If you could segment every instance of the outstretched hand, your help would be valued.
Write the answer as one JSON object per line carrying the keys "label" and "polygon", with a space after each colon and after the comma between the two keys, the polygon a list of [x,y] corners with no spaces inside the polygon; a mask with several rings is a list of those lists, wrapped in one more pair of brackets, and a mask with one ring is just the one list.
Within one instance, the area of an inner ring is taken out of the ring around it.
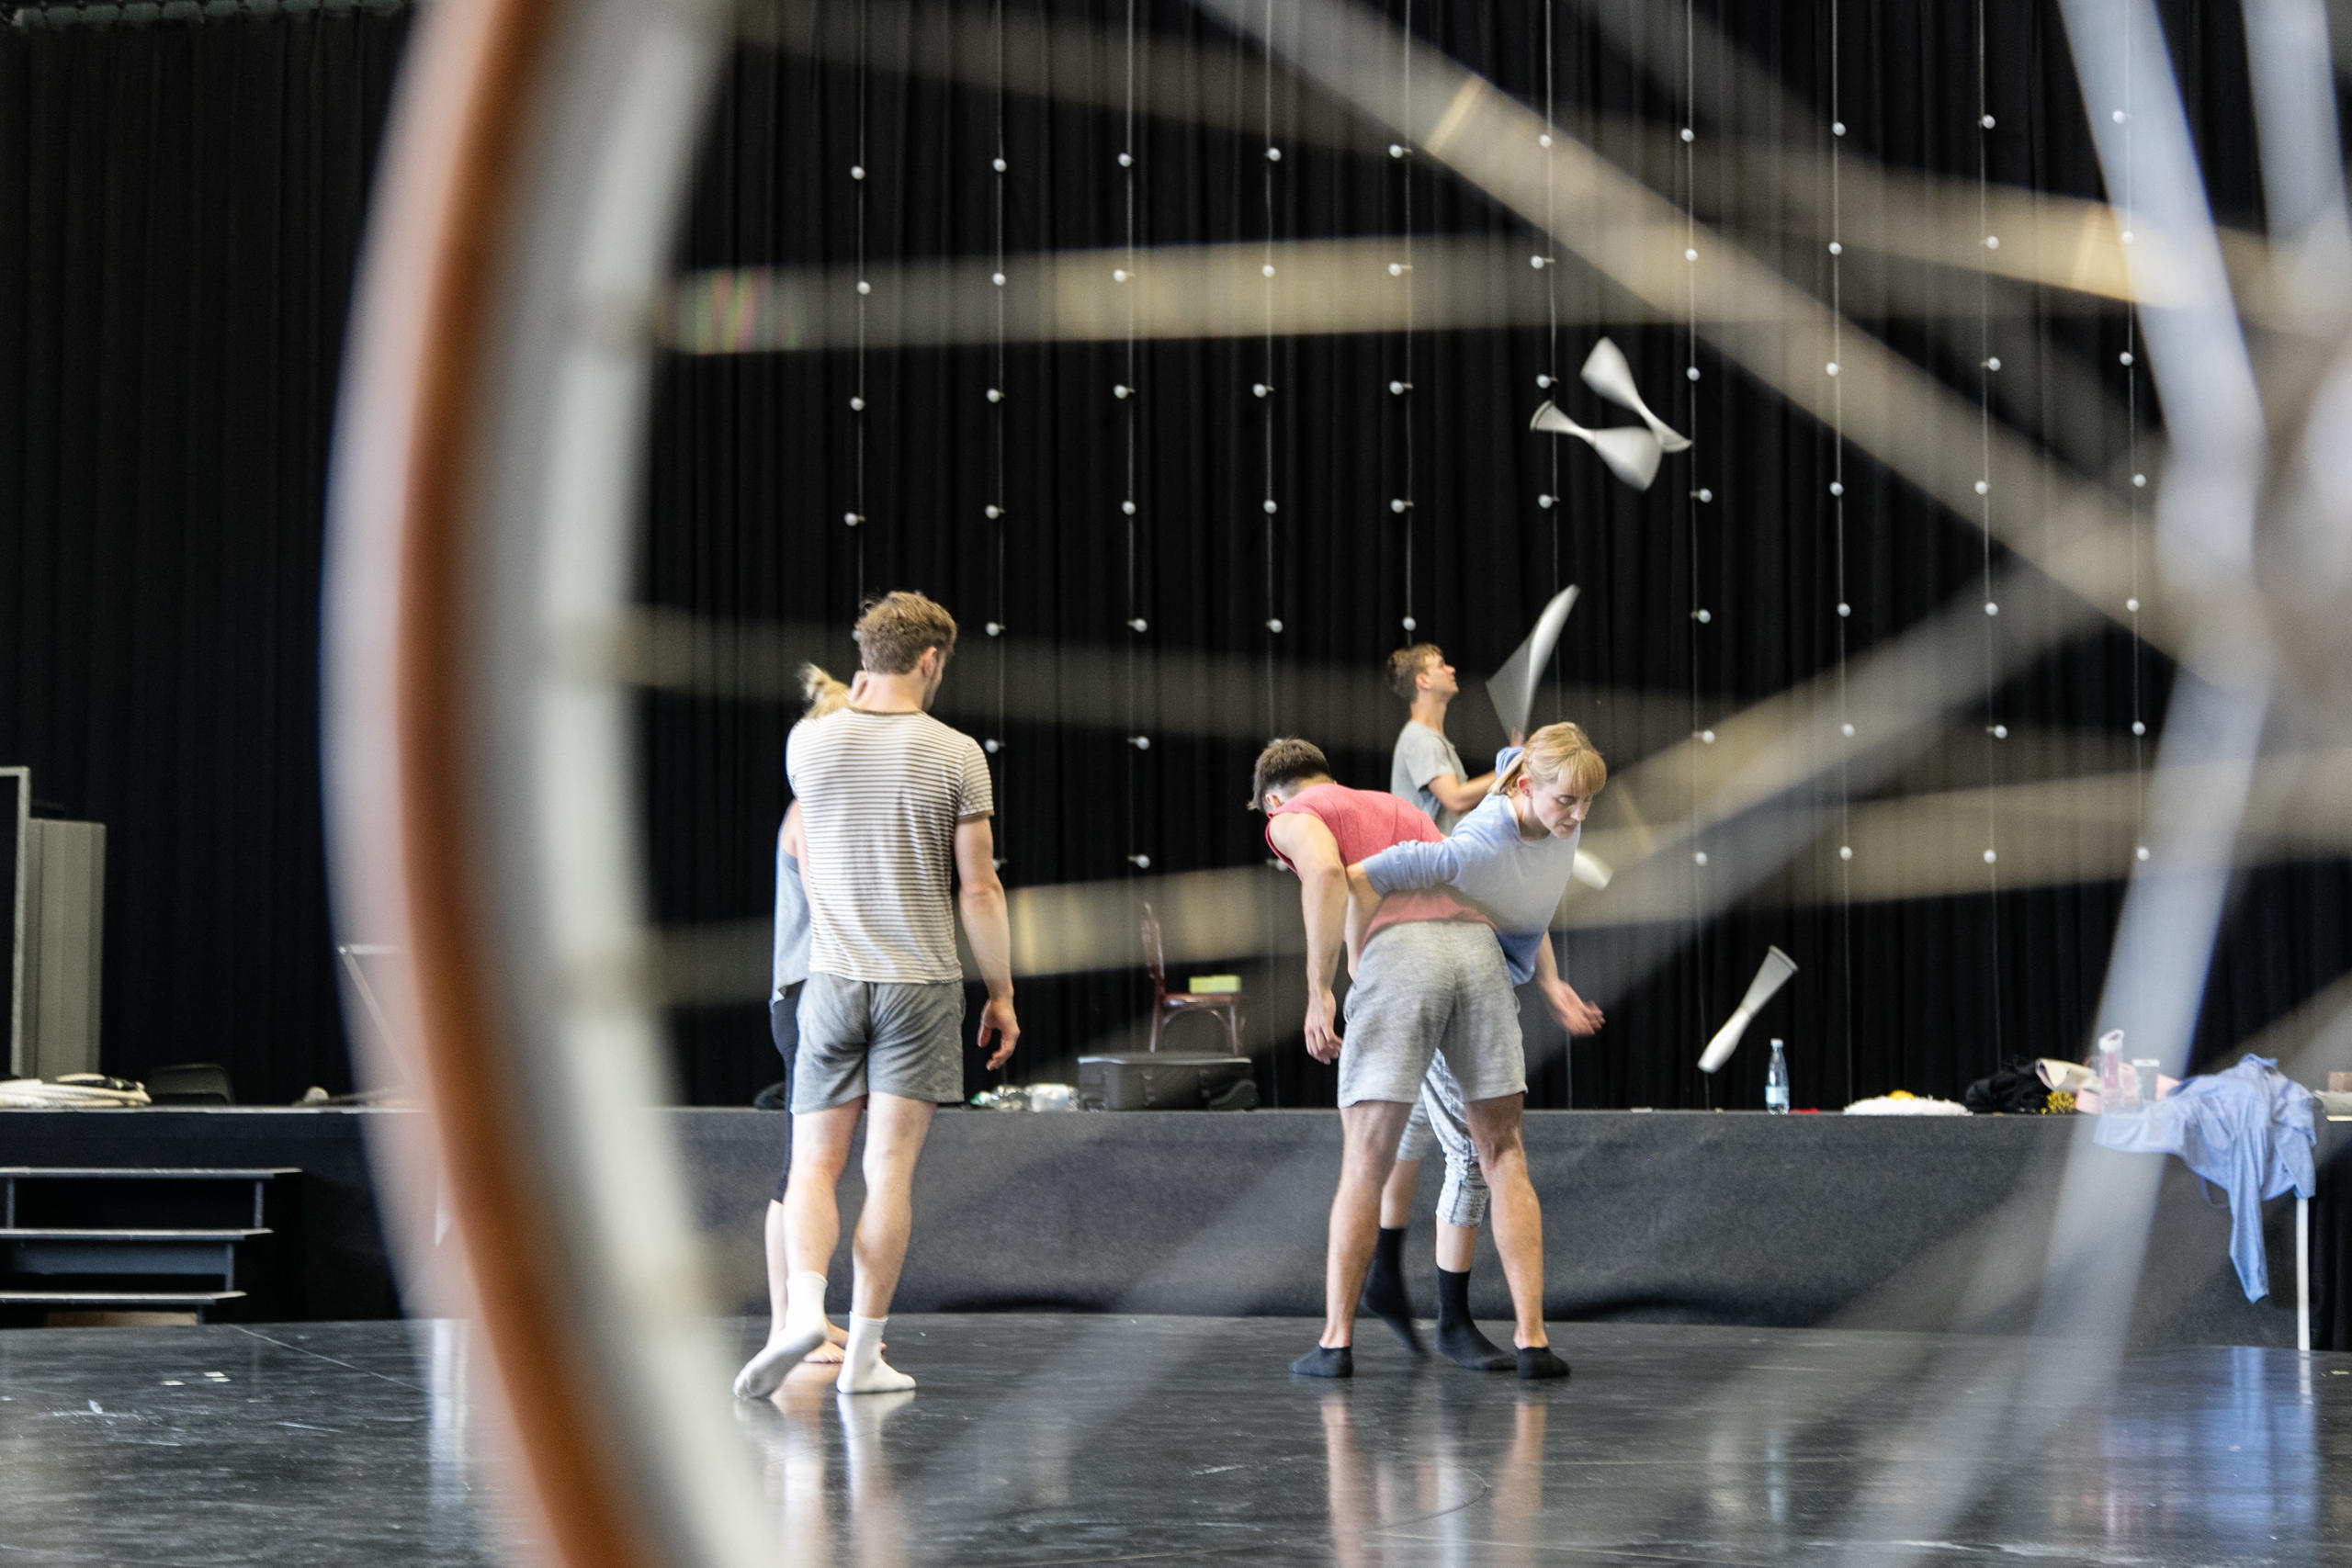
{"label": "outstretched hand", "polygon": [[1328,987],[1319,987],[1310,995],[1305,1023],[1306,1044],[1309,1053],[1317,1061],[1328,1064],[1337,1062],[1342,1044],[1338,1027],[1336,998]]}
{"label": "outstretched hand", "polygon": [[1605,1021],[1600,1009],[1585,1001],[1565,980],[1553,979],[1542,983],[1546,1004],[1555,1019],[1573,1036],[1589,1036],[1600,1032]]}
{"label": "outstretched hand", "polygon": [[997,1047],[985,1063],[990,1070],[1001,1066],[1012,1054],[1021,1032],[1011,997],[991,998],[984,1005],[976,1035],[976,1045],[981,1050],[988,1050],[993,1038]]}

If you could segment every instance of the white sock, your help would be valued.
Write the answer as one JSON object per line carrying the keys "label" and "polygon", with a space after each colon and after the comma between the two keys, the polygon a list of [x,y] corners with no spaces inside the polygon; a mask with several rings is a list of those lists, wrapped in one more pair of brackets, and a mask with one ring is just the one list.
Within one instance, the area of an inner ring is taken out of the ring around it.
{"label": "white sock", "polygon": [[793,1272],[786,1280],[786,1311],[782,1329],[772,1333],[767,1344],[742,1367],[733,1382],[733,1393],[740,1398],[763,1398],[778,1388],[791,1367],[825,1340],[827,1325],[823,1304],[827,1280],[821,1272],[805,1270]]}
{"label": "white sock", "polygon": [[915,1380],[893,1368],[881,1359],[880,1351],[887,1318],[865,1318],[853,1314],[849,1320],[849,1337],[836,1388],[842,1393],[872,1393],[910,1390],[916,1386]]}

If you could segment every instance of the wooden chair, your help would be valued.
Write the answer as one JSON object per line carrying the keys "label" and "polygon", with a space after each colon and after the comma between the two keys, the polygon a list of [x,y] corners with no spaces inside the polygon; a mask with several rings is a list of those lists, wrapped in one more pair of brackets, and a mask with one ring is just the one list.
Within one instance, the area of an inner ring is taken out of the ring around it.
{"label": "wooden chair", "polygon": [[1170,993],[1167,987],[1161,929],[1150,903],[1143,903],[1142,937],[1146,964],[1154,989],[1148,1050],[1159,1053],[1164,1031],[1174,1019],[1188,1013],[1203,1013],[1222,1018],[1231,1052],[1237,1055],[1245,1054],[1246,1014],[1242,993]]}

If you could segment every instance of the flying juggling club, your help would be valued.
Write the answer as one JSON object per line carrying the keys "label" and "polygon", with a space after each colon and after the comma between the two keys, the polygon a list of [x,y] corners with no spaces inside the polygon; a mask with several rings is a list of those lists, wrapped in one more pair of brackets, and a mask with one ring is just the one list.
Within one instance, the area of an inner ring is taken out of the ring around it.
{"label": "flying juggling club", "polygon": [[1754,1016],[1797,970],[1797,964],[1776,945],[1770,946],[1741,1003],[1708,1044],[1698,1064],[1701,1072],[1714,1074],[1731,1056]]}
{"label": "flying juggling club", "polygon": [[1658,438],[1645,428],[1618,427],[1596,431],[1578,425],[1546,400],[1538,408],[1530,423],[1532,430],[1573,436],[1591,446],[1615,476],[1634,489],[1647,490],[1661,461],[1662,448]]}
{"label": "flying juggling club", "polygon": [[1581,368],[1582,378],[1592,389],[1603,397],[1635,412],[1650,430],[1665,453],[1679,453],[1690,447],[1692,442],[1673,430],[1648,408],[1636,389],[1631,367],[1623,352],[1605,336],[1597,342]]}

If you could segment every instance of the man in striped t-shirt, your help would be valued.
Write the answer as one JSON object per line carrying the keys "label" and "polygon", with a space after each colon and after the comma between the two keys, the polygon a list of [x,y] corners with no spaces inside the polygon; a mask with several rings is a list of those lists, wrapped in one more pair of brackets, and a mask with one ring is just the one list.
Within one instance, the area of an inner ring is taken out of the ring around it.
{"label": "man in striped t-shirt", "polygon": [[910,1389],[915,1381],[880,1360],[880,1339],[910,1231],[910,1182],[935,1104],[962,1100],[963,974],[954,938],[957,907],[989,994],[976,1037],[992,1068],[1008,1059],[1017,1040],[1005,899],[993,863],[992,784],[978,744],[927,715],[954,648],[956,625],[943,608],[922,594],[899,591],[872,604],[856,626],[867,682],[850,708],[797,726],[787,744],[787,774],[801,811],[807,853],[801,864],[810,908],[809,974],[798,1004],[799,1043],[792,1082],[793,1139],[784,1206],[788,1274],[785,1321],[735,1379],[739,1396],[763,1397],[824,1336],[825,1271],[840,1238],[836,1186],[861,1114],[868,1119],[863,1169],[867,1192],[853,1240],[854,1269],[849,1340],[837,1386],[849,1394]]}

